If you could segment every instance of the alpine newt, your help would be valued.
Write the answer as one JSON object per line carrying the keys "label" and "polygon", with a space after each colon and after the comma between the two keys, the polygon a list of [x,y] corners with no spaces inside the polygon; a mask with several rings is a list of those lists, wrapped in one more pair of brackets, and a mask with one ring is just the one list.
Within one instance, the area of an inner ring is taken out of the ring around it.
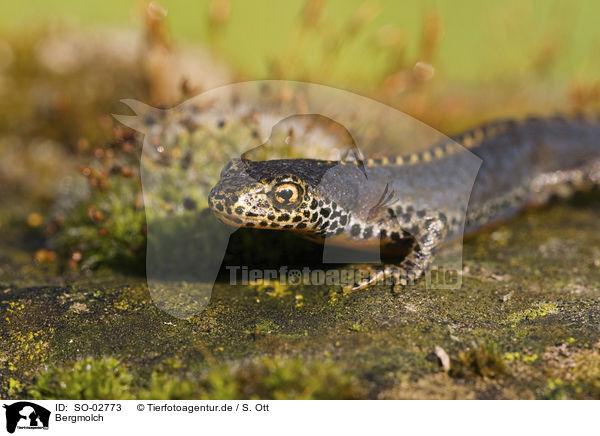
{"label": "alpine newt", "polygon": [[[582,187],[597,185],[600,181],[600,123],[596,119],[555,117],[492,122],[468,131],[414,154],[378,159],[363,159],[356,157],[347,161],[304,159],[285,159],[258,161],[243,158],[230,161],[222,171],[220,179],[209,194],[209,206],[221,221],[239,227],[289,230],[314,239],[330,238],[337,245],[363,249],[391,246],[404,241],[410,248],[408,254],[397,264],[386,265],[369,279],[355,285],[352,289],[361,289],[386,277],[392,277],[396,288],[405,286],[421,276],[430,264],[441,243],[513,215],[527,205],[544,203],[553,194],[564,195]],[[460,170],[472,162],[473,154],[482,160],[474,185],[472,177]],[[460,205],[463,198],[468,199],[468,207]]]}

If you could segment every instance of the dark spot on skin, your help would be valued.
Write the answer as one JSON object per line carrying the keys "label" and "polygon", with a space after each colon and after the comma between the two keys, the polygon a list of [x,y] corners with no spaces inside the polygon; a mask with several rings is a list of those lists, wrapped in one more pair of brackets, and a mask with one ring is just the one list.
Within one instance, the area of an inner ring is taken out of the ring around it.
{"label": "dark spot on skin", "polygon": [[225,120],[219,120],[217,125],[219,129],[224,127],[226,123]]}
{"label": "dark spot on skin", "polygon": [[323,207],[324,203],[321,199],[318,204],[319,207]]}
{"label": "dark spot on skin", "polygon": [[254,227],[255,224],[251,222],[249,222],[245,224],[247,225],[245,226],[250,227]]}
{"label": "dark spot on skin", "polygon": [[293,225],[286,225],[282,228],[286,229],[290,229],[294,227]]}
{"label": "dark spot on skin", "polygon": [[394,218],[396,216],[394,210],[392,208],[388,208],[387,210],[389,217]]}
{"label": "dark spot on skin", "polygon": [[236,217],[234,217],[232,218],[233,222],[235,222],[237,224],[242,224],[243,222],[240,218]]}
{"label": "dark spot on skin", "polygon": [[318,204],[317,200],[315,199],[313,199],[311,203],[310,208],[313,210],[317,208]]}
{"label": "dark spot on skin", "polygon": [[414,212],[414,207],[412,206],[407,206],[406,211],[408,213]]}
{"label": "dark spot on skin", "polygon": [[373,231],[373,227],[371,226],[370,226],[366,228],[365,229],[363,233],[363,237],[366,238],[370,238],[372,235]]}
{"label": "dark spot on skin", "polygon": [[330,230],[334,230],[336,229],[338,224],[337,223],[335,220],[334,222],[332,222],[329,228]]}
{"label": "dark spot on skin", "polygon": [[243,214],[244,210],[241,206],[238,206],[235,210],[235,212],[239,215]]}
{"label": "dark spot on skin", "polygon": [[335,211],[337,207],[337,205],[334,201],[331,206],[333,208],[331,209]]}
{"label": "dark spot on skin", "polygon": [[329,208],[323,208],[321,209],[321,213],[324,217],[328,217],[330,215],[331,211]]}
{"label": "dark spot on skin", "polygon": [[397,232],[392,232],[391,235],[391,239],[395,241],[400,241],[401,239],[400,234]]}
{"label": "dark spot on skin", "polygon": [[194,210],[197,208],[197,204],[196,201],[189,197],[185,197],[183,201],[183,206],[185,210]]}
{"label": "dark spot on skin", "polygon": [[306,210],[304,210],[303,213],[304,217],[308,218],[309,216],[310,218],[310,211]]}
{"label": "dark spot on skin", "polygon": [[268,214],[267,218],[272,221],[275,220],[275,215],[273,214]]}
{"label": "dark spot on skin", "polygon": [[281,214],[277,219],[277,221],[288,221],[290,217],[289,216],[288,214]]}
{"label": "dark spot on skin", "polygon": [[354,224],[351,228],[351,236],[355,237],[359,235],[360,234],[361,228],[359,224]]}
{"label": "dark spot on skin", "polygon": [[426,214],[426,211],[424,210],[421,210],[417,211],[417,217],[420,218],[424,218]]}
{"label": "dark spot on skin", "polygon": [[[246,216],[251,217],[256,217],[259,215],[257,214],[252,212],[248,212],[247,211]],[[236,210],[237,212],[237,209]]]}
{"label": "dark spot on skin", "polygon": [[226,211],[228,215],[232,215],[232,211],[230,207],[228,207],[227,206]]}
{"label": "dark spot on skin", "polygon": [[380,236],[381,238],[385,238],[387,236],[387,232],[386,229],[381,229],[380,232]]}
{"label": "dark spot on skin", "polygon": [[270,227],[276,228],[279,227],[279,224],[274,222],[270,224]]}
{"label": "dark spot on skin", "polygon": [[404,215],[403,213],[403,221],[407,223],[411,221],[412,216],[413,215],[409,213],[405,213]]}
{"label": "dark spot on skin", "polygon": [[302,229],[306,228],[306,223],[300,223],[295,227],[298,229]]}
{"label": "dark spot on skin", "polygon": [[314,214],[312,216],[310,221],[313,222],[315,222],[317,219],[319,215],[318,216],[318,212],[314,212]]}
{"label": "dark spot on skin", "polygon": [[293,222],[297,222],[301,221],[302,217],[303,216],[297,215],[292,219]]}
{"label": "dark spot on skin", "polygon": [[298,182],[299,182],[299,179],[295,176],[293,176],[291,177],[293,181]]}
{"label": "dark spot on skin", "polygon": [[322,225],[321,224],[323,221],[323,217],[319,217],[319,218],[316,223],[316,226]]}
{"label": "dark spot on skin", "polygon": [[403,214],[403,210],[401,206],[397,206],[396,209],[396,213],[398,217],[400,215]]}
{"label": "dark spot on skin", "polygon": [[266,221],[262,221],[260,224],[261,227],[266,227],[268,224],[268,222]]}
{"label": "dark spot on skin", "polygon": [[325,221],[321,227],[321,229],[325,229],[329,226],[330,222],[329,221]]}
{"label": "dark spot on skin", "polygon": [[344,215],[340,217],[339,221],[340,225],[345,226],[347,222],[347,216]]}
{"label": "dark spot on skin", "polygon": [[223,211],[224,209],[222,204],[221,203],[217,203],[216,206],[215,206],[218,211]]}
{"label": "dark spot on skin", "polygon": [[337,235],[338,235],[344,232],[344,228],[338,228],[335,233]]}
{"label": "dark spot on skin", "polygon": [[445,225],[447,224],[447,218],[445,214],[443,213],[439,213],[439,218],[441,222]]}

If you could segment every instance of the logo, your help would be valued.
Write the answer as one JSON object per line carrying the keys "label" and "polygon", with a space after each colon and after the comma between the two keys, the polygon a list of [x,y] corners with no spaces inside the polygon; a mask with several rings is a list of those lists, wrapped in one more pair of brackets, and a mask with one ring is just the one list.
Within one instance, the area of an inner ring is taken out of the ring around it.
{"label": "logo", "polygon": [[25,401],[21,401],[8,405],[2,405],[6,410],[6,428],[9,433],[14,433],[16,429],[48,429],[49,421],[51,412],[45,408],[34,403]]}

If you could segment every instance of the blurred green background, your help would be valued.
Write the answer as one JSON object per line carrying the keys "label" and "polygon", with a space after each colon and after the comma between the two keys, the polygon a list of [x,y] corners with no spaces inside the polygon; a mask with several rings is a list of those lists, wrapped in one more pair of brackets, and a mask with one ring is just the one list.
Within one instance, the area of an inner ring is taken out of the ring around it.
{"label": "blurred green background", "polygon": [[[600,52],[600,34],[597,23],[600,12],[600,1],[530,1],[511,0],[500,2],[467,0],[453,1],[382,1],[363,6],[365,14],[376,15],[344,51],[331,74],[335,81],[369,80],[381,70],[384,60],[372,53],[374,41],[385,34],[384,25],[396,26],[409,55],[418,51],[423,31],[423,16],[434,13],[440,20],[440,41],[436,56],[436,72],[453,82],[519,79],[533,69],[552,79],[572,78],[586,80],[597,78],[600,67],[600,58],[591,54]],[[304,0],[281,1],[255,0],[251,1],[233,1],[221,43],[214,50],[230,63],[249,72],[253,78],[267,78],[269,61],[286,50],[287,44],[297,30],[297,18],[304,6]],[[0,26],[5,29],[26,27],[50,20],[66,20],[85,25],[140,26],[143,4],[138,0],[114,0],[94,1],[59,0],[50,2],[43,0],[32,0],[25,2],[0,2]],[[202,42],[209,38],[208,1],[191,2],[180,0],[164,0],[162,4],[168,12],[168,25],[174,39]],[[364,4],[364,0],[331,0],[324,6],[324,19],[330,26],[343,25]],[[321,60],[316,41],[309,40],[300,56],[306,65],[318,65]]]}

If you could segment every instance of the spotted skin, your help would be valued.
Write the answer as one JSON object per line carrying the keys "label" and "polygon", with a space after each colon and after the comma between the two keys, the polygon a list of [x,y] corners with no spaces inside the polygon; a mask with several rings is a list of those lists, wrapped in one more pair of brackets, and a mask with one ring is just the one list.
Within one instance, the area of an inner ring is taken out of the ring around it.
{"label": "spotted skin", "polygon": [[[594,119],[531,119],[495,122],[473,129],[421,152],[405,156],[367,159],[351,155],[340,161],[329,161],[306,159],[287,159],[266,161],[234,160],[223,169],[220,179],[209,195],[209,206],[218,218],[226,223],[237,226],[294,231],[312,239],[322,240],[326,238],[335,245],[368,250],[404,242],[411,250],[400,263],[379,268],[369,279],[345,290],[363,289],[385,278],[391,278],[397,290],[418,279],[426,271],[441,244],[462,234],[463,230],[472,232],[490,223],[513,215],[525,206],[534,203],[542,203],[558,191],[563,193],[600,183],[600,123]],[[475,182],[460,170],[473,160],[473,154],[483,161]],[[458,207],[464,197],[468,199],[468,209]]]}

